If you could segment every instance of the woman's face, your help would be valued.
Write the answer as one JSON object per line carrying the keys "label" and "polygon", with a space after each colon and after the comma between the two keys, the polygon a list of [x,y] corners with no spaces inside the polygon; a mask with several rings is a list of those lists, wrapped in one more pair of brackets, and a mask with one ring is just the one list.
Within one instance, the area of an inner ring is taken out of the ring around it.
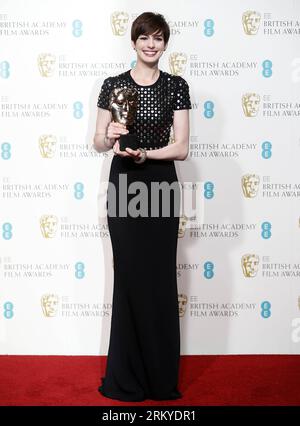
{"label": "woman's face", "polygon": [[161,32],[149,35],[142,34],[138,38],[135,44],[132,42],[133,47],[135,47],[137,54],[138,59],[139,59],[146,63],[156,63],[162,55],[166,47],[164,41],[163,36]]}

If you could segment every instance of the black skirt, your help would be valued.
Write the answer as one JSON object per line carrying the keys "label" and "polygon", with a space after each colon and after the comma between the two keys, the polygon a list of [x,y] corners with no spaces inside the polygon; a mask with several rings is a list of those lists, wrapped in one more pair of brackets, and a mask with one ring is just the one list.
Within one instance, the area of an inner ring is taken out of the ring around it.
{"label": "black skirt", "polygon": [[[145,399],[164,400],[181,398],[182,394],[178,390],[178,379],[180,355],[180,332],[176,264],[180,203],[180,188],[177,177],[174,161],[147,159],[143,164],[135,164],[132,158],[125,158],[115,155],[112,160],[109,179],[116,191],[109,188],[107,194],[108,224],[113,252],[114,282],[110,338],[106,368],[106,373],[98,390],[106,397],[123,401],[141,401]],[[129,207],[131,201],[142,192],[134,188],[131,195],[129,186],[136,181],[143,182],[143,188],[148,190],[147,213],[147,217],[124,215],[124,205]],[[160,191],[159,206],[150,192],[154,182],[171,184],[174,190]],[[170,207],[170,211],[163,210],[163,203]],[[154,203],[156,208],[153,215]],[[120,177],[124,180],[120,184]],[[127,190],[127,199],[124,195]]]}

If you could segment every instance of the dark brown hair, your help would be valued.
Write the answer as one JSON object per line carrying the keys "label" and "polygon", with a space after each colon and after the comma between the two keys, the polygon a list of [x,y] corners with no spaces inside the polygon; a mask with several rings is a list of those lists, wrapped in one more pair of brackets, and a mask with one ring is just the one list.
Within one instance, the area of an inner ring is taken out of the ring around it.
{"label": "dark brown hair", "polygon": [[170,36],[170,30],[169,26],[164,17],[164,16],[158,13],[149,12],[145,12],[141,14],[133,21],[131,29],[131,40],[135,43],[138,37],[143,34],[145,35],[149,35],[155,32],[161,31],[164,39],[165,45],[168,41]]}

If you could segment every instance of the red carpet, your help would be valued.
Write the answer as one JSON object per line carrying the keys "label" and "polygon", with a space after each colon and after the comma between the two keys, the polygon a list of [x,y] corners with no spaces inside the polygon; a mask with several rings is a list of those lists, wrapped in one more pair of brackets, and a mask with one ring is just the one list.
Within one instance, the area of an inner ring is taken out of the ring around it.
{"label": "red carpet", "polygon": [[37,405],[49,406],[62,405],[77,406],[106,405],[148,405],[193,405],[300,405],[300,367],[298,355],[227,355],[225,356],[181,356],[179,388],[183,394],[183,399],[172,401],[157,401],[147,400],[143,402],[129,403],[111,400],[101,395],[97,390],[100,381],[100,377],[104,372],[106,357],[86,356],[0,356],[0,406]]}

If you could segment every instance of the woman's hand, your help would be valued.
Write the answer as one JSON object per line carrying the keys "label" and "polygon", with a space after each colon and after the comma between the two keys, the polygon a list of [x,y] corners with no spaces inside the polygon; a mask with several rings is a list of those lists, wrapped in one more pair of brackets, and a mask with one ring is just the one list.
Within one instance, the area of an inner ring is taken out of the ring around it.
{"label": "woman's hand", "polygon": [[111,139],[115,139],[114,140],[112,148],[115,155],[118,155],[122,157],[132,157],[133,159],[137,159],[141,157],[141,152],[139,149],[135,150],[131,150],[133,149],[127,147],[125,151],[120,151],[119,140],[120,136],[124,134],[128,134],[128,130],[127,130],[125,125],[121,123],[115,122],[111,122],[108,127],[107,130],[107,138]]}
{"label": "woman's hand", "polygon": [[119,139],[122,134],[128,134],[128,130],[127,130],[125,125],[121,123],[111,121],[108,126],[107,128],[106,137],[109,139],[115,139],[115,140]]}
{"label": "woman's hand", "polygon": [[114,145],[113,148],[114,154],[123,157],[130,157],[134,159],[137,159],[141,157],[141,152],[139,149],[135,150],[131,149],[132,148],[127,147],[125,151],[121,151],[120,148],[119,144],[119,140],[117,140]]}

